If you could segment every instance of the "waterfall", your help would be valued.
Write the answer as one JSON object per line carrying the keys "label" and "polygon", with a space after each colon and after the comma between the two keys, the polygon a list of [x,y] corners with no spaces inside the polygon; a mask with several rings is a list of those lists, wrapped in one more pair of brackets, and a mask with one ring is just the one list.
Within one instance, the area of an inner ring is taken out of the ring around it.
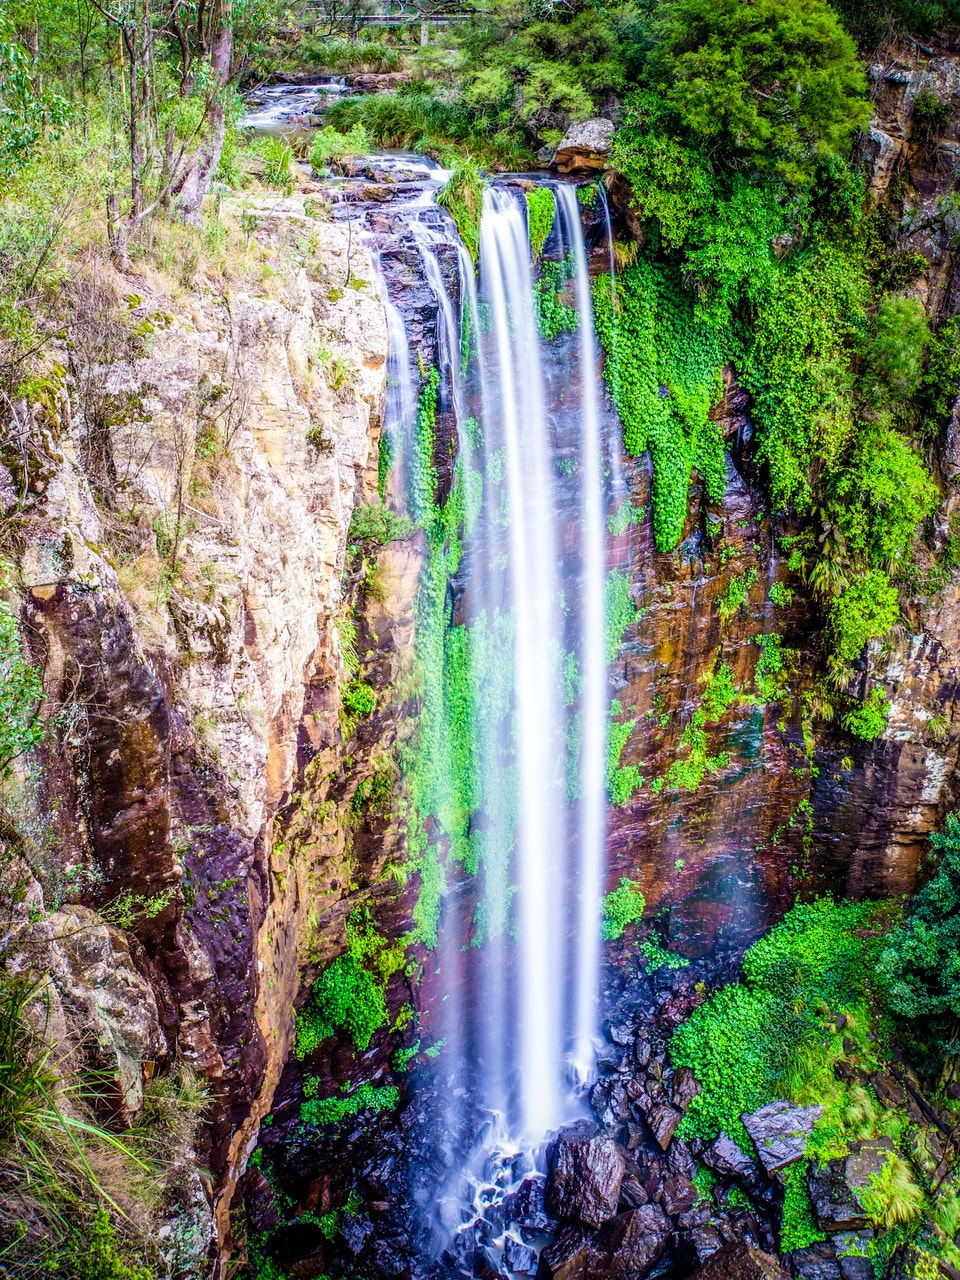
{"label": "waterfall", "polygon": [[570,185],[558,184],[554,188],[563,243],[573,253],[575,302],[578,315],[579,365],[575,375],[581,391],[579,456],[581,529],[580,582],[580,665],[582,680],[582,737],[580,806],[576,876],[579,893],[574,974],[573,1064],[579,1079],[586,1080],[592,1070],[600,970],[600,923],[604,876],[606,794],[605,777],[608,690],[605,651],[605,535],[601,464],[602,443],[597,385],[598,363],[587,261],[576,193]]}
{"label": "waterfall", "polygon": [[[604,882],[608,694],[605,631],[605,431],[586,251],[576,188],[555,181],[554,255],[562,261],[559,288],[573,304],[568,330],[547,341],[539,330],[537,288],[524,192],[514,184],[489,184],[484,192],[477,275],[446,214],[424,200],[410,203],[404,227],[422,262],[424,280],[436,302],[435,341],[442,400],[456,424],[458,480],[469,513],[449,591],[471,680],[468,724],[474,763],[476,808],[458,846],[470,845],[475,877],[447,858],[436,958],[439,998],[432,1029],[446,1044],[436,1069],[448,1092],[441,1123],[449,1130],[453,1169],[473,1146],[475,1187],[491,1181],[489,1154],[497,1145],[534,1154],[548,1134],[583,1111],[583,1089],[593,1070],[600,977],[601,904]],[[413,364],[391,355],[389,421],[415,417],[403,376]],[[448,1231],[473,1193],[461,1188],[440,1190],[441,1220]],[[403,318],[388,308],[391,344],[399,344]]]}

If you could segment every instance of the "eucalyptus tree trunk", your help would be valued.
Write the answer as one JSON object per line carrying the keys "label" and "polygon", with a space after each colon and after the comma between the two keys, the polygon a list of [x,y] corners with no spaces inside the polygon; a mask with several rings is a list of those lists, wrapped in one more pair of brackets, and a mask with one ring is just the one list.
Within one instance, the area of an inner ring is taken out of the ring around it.
{"label": "eucalyptus tree trunk", "polygon": [[232,0],[215,0],[211,6],[209,46],[212,80],[208,95],[204,125],[196,147],[184,160],[183,166],[172,187],[173,206],[182,218],[192,221],[198,217],[202,202],[219,163],[224,141],[226,122],[224,103],[224,92],[230,79],[233,49]]}

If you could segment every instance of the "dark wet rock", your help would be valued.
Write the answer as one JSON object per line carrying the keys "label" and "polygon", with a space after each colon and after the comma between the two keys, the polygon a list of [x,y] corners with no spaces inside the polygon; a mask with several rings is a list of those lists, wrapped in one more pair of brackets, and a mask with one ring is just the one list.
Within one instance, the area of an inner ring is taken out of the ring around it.
{"label": "dark wet rock", "polygon": [[588,1122],[582,1122],[563,1131],[547,1148],[548,1175],[545,1202],[546,1211],[553,1218],[583,1223],[588,1226],[600,1226],[616,1213],[625,1163],[625,1152],[615,1140],[599,1132]]}
{"label": "dark wet rock", "polygon": [[722,1132],[716,1140],[703,1150],[701,1158],[707,1166],[722,1177],[732,1179],[748,1191],[762,1189],[764,1182],[762,1173],[756,1161],[743,1152],[735,1141]]}
{"label": "dark wet rock", "polygon": [[790,1264],[792,1275],[800,1280],[841,1280],[840,1266],[836,1256],[836,1251],[832,1242],[828,1241],[812,1245],[804,1249],[793,1252],[790,1256]]}
{"label": "dark wet rock", "polygon": [[545,1231],[554,1227],[557,1223],[547,1214],[545,1206],[545,1187],[542,1179],[538,1176],[526,1179],[512,1195],[504,1199],[501,1206],[505,1221],[510,1221],[530,1230]]}
{"label": "dark wet rock", "polygon": [[642,1115],[661,1149],[667,1150],[682,1119],[682,1113],[663,1098],[663,1087],[657,1080],[648,1081],[646,1093],[640,1096],[635,1105]]}
{"label": "dark wet rock", "polygon": [[678,1175],[671,1175],[664,1179],[659,1201],[666,1213],[672,1217],[682,1214],[694,1206],[697,1199],[697,1191],[694,1185],[685,1177]]}
{"label": "dark wet rock", "polygon": [[674,1252],[685,1274],[696,1268],[700,1267],[712,1256],[724,1247],[724,1242],[716,1228],[705,1221],[702,1225],[694,1226],[677,1233],[674,1240]]}
{"label": "dark wet rock", "polygon": [[838,1257],[841,1280],[875,1280],[875,1273],[870,1258],[864,1255],[846,1255]]}
{"label": "dark wet rock", "polygon": [[866,1226],[867,1218],[857,1195],[858,1190],[868,1186],[873,1176],[881,1172],[893,1151],[893,1144],[887,1137],[874,1140],[854,1143],[846,1157],[830,1161],[824,1166],[811,1165],[808,1175],[808,1184],[817,1223],[821,1230],[854,1230]]}
{"label": "dark wet rock", "polygon": [[608,1034],[611,1041],[617,1046],[626,1047],[632,1045],[634,1038],[634,1031],[633,1026],[629,1023],[612,1023],[608,1025]]}
{"label": "dark wet rock", "polygon": [[242,1192],[249,1222],[253,1229],[259,1233],[268,1232],[278,1225],[279,1219],[274,1190],[258,1168],[250,1168],[244,1175],[242,1182]]}
{"label": "dark wet rock", "polygon": [[644,1185],[638,1170],[632,1169],[625,1174],[621,1183],[620,1196],[620,1206],[626,1208],[638,1208],[650,1202],[650,1196]]}
{"label": "dark wet rock", "polygon": [[670,1222],[663,1210],[655,1205],[650,1204],[619,1215],[605,1225],[590,1253],[589,1268],[590,1280],[645,1280],[665,1250],[671,1231]]}
{"label": "dark wet rock", "polygon": [[822,1230],[854,1229],[866,1225],[866,1216],[845,1176],[845,1159],[837,1159],[828,1162],[825,1166],[811,1165],[808,1174],[808,1185],[817,1225]]}
{"label": "dark wet rock", "polygon": [[685,1112],[693,1100],[701,1091],[701,1086],[690,1068],[681,1067],[675,1073],[671,1089],[671,1098],[673,1105],[679,1109],[681,1113]]}
{"label": "dark wet rock", "polygon": [[636,1062],[639,1067],[644,1068],[649,1064],[653,1050],[650,1040],[641,1035],[636,1038],[634,1045],[634,1057]]}
{"label": "dark wet rock", "polygon": [[787,1280],[787,1276],[775,1258],[745,1242],[741,1241],[725,1246],[712,1254],[700,1269],[692,1276],[690,1280]]}
{"label": "dark wet rock", "polygon": [[822,1106],[797,1107],[786,1101],[773,1101],[753,1113],[742,1115],[742,1121],[757,1151],[758,1156],[767,1174],[772,1175],[803,1157],[807,1140],[823,1111]]}
{"label": "dark wet rock", "polygon": [[675,1139],[671,1145],[666,1158],[667,1167],[674,1173],[678,1174],[688,1179],[692,1179],[696,1171],[697,1165],[689,1148],[683,1140]]}
{"label": "dark wet rock", "polygon": [[586,1274],[591,1244],[594,1234],[581,1228],[569,1227],[562,1230],[556,1238],[540,1252],[536,1275],[538,1280],[578,1280]]}
{"label": "dark wet rock", "polygon": [[340,1234],[350,1253],[356,1256],[362,1251],[373,1231],[373,1225],[369,1218],[365,1216],[344,1215],[340,1225]]}
{"label": "dark wet rock", "polygon": [[506,1236],[504,1243],[504,1262],[511,1273],[532,1274],[537,1271],[538,1259],[536,1251],[524,1243],[511,1236]]}
{"label": "dark wet rock", "polygon": [[495,1251],[487,1247],[479,1247],[474,1250],[472,1273],[475,1280],[500,1280],[507,1276],[507,1272],[501,1265]]}

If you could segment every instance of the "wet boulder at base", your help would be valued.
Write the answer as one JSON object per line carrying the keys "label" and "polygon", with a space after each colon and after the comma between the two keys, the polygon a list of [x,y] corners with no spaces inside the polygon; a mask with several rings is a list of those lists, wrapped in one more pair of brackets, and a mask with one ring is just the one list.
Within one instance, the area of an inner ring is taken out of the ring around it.
{"label": "wet boulder at base", "polygon": [[777,1100],[765,1105],[754,1113],[741,1115],[742,1122],[753,1143],[765,1171],[770,1177],[803,1157],[807,1140],[822,1115],[823,1107],[819,1105],[800,1107],[783,1100]]}
{"label": "wet boulder at base", "polygon": [[700,1269],[695,1272],[690,1280],[788,1280],[787,1274],[772,1256],[744,1241],[739,1241],[727,1245],[711,1255]]}
{"label": "wet boulder at base", "polygon": [[626,1157],[623,1147],[588,1121],[582,1121],[561,1131],[547,1149],[548,1174],[546,1188],[545,1208],[548,1215],[557,1220],[581,1223],[589,1227],[599,1227],[616,1214]]}
{"label": "wet boulder at base", "polygon": [[671,1234],[671,1222],[661,1208],[653,1203],[619,1215],[602,1228],[590,1252],[588,1266],[589,1280],[645,1280],[663,1254]]}

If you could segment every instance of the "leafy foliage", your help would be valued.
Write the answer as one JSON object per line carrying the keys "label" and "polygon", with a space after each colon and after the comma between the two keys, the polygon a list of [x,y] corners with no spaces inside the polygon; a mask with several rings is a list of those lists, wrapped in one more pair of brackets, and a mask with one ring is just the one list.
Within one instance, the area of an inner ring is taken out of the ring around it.
{"label": "leafy foliage", "polygon": [[553,225],[556,209],[556,200],[553,192],[549,187],[539,186],[532,190],[528,190],[526,194],[529,236],[533,258],[539,258]]}
{"label": "leafy foliage", "polygon": [[692,1067],[703,1088],[684,1118],[682,1131],[711,1141],[722,1130],[750,1150],[740,1116],[781,1095],[804,1050],[820,1043],[823,1031],[819,1010],[849,1008],[866,998],[872,964],[881,942],[865,930],[875,910],[870,904],[824,900],[796,906],[777,927],[749,949],[744,960],[743,982],[722,988],[683,1023],[670,1043],[674,1064]]}
{"label": "leafy foliage", "polygon": [[306,1004],[297,1015],[295,1052],[298,1059],[309,1055],[326,1039],[339,1031],[346,1033],[360,1052],[368,1048],[374,1033],[388,1022],[385,995],[386,985],[390,977],[403,963],[404,948],[402,943],[388,944],[377,932],[367,911],[356,907],[347,922],[347,950],[322,972],[314,983]]}
{"label": "leafy foliage", "polygon": [[646,905],[644,896],[637,883],[624,876],[617,887],[604,897],[602,905],[603,916],[602,933],[604,940],[611,941],[620,939],[628,925],[638,922],[642,917]]}
{"label": "leafy foliage", "polygon": [[399,1100],[399,1090],[394,1086],[377,1086],[364,1082],[352,1093],[320,1099],[311,1096],[310,1087],[313,1082],[308,1079],[304,1090],[307,1100],[300,1105],[300,1118],[304,1123],[316,1126],[340,1124],[344,1120],[365,1111],[377,1114],[385,1110],[395,1109]]}
{"label": "leafy foliage", "polygon": [[453,172],[437,196],[437,201],[451,213],[464,244],[475,264],[479,255],[480,220],[482,211],[484,179],[478,164],[469,157],[462,157],[455,154],[453,158]]}
{"label": "leafy foliage", "polygon": [[731,162],[772,169],[792,182],[810,178],[817,159],[826,155],[845,155],[856,129],[864,127],[869,117],[865,78],[857,60],[855,46],[841,26],[833,9],[822,0],[756,0],[747,7],[738,0],[662,0],[655,10],[651,33],[653,45],[648,65],[648,79],[659,88],[665,109],[675,114],[681,127],[706,143],[723,147]]}
{"label": "leafy foliage", "polygon": [[890,1006],[897,1013],[909,1019],[941,1019],[948,1016],[960,1017],[960,812],[947,815],[943,832],[930,834],[930,844],[938,860],[936,873],[915,897],[905,926],[892,938],[880,957],[878,970],[887,987]]}
{"label": "leafy foliage", "polygon": [[[42,697],[42,680],[40,670],[27,662],[23,653],[17,619],[9,605],[0,597],[0,782],[5,777],[15,760],[38,743],[43,735],[43,727],[38,717],[39,704]],[[5,566],[0,561],[0,593],[8,586],[9,578]]]}

